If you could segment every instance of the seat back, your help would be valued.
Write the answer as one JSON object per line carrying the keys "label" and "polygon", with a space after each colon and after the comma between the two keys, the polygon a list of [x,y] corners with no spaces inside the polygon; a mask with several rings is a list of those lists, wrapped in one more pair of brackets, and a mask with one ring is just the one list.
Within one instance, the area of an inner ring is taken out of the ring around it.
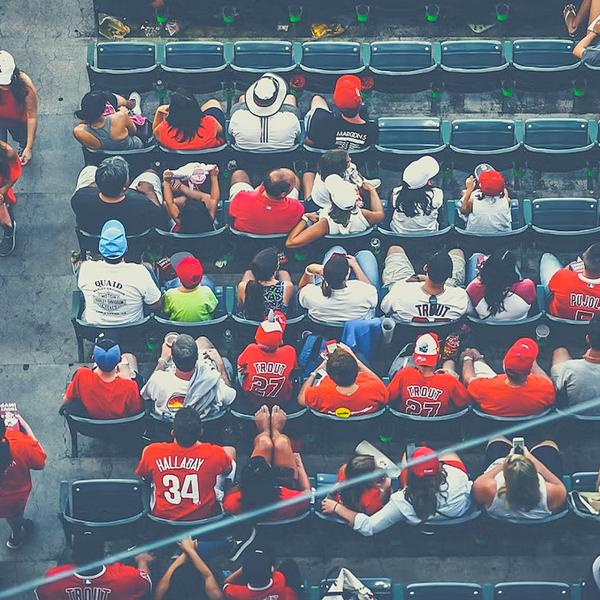
{"label": "seat back", "polygon": [[237,41],[233,46],[233,59],[231,63],[232,70],[240,71],[253,72],[257,73],[289,71],[296,67],[296,62],[293,53],[293,45],[290,41],[270,40],[263,40],[259,41]]}
{"label": "seat back", "polygon": [[514,121],[507,119],[474,119],[464,120],[452,120],[451,129],[450,146],[454,149],[476,152],[495,152],[503,150],[514,149],[519,145],[516,134]]}
{"label": "seat back", "polygon": [[441,43],[441,65],[445,70],[471,73],[484,72],[491,70],[497,70],[507,64],[506,60],[503,54],[503,47],[501,42],[496,40],[457,40],[455,41],[446,41]]}
{"label": "seat back", "polygon": [[555,151],[576,149],[588,146],[590,143],[587,120],[574,118],[537,118],[526,120],[524,128],[524,143],[528,146],[538,149]]}
{"label": "seat back", "polygon": [[370,69],[375,72],[383,72],[398,75],[409,75],[416,72],[422,72],[436,67],[433,55],[433,43],[422,41],[378,41],[371,43],[371,50]]}
{"label": "seat back", "polygon": [[305,42],[302,46],[302,58],[301,67],[308,71],[333,74],[339,74],[357,72],[361,70],[364,66],[362,62],[360,43],[355,42]]}
{"label": "seat back", "polygon": [[541,198],[532,201],[532,225],[543,230],[554,231],[568,231],[572,232],[591,229],[599,226],[599,211],[598,200],[583,198]]}
{"label": "seat back", "polygon": [[147,42],[99,42],[96,47],[96,57],[95,68],[101,71],[120,72],[138,72],[141,70],[152,70],[156,65],[156,48],[155,44]]}
{"label": "seat back", "polygon": [[411,600],[483,600],[483,589],[480,585],[471,583],[419,583],[406,586],[405,597]]}
{"label": "seat back", "polygon": [[[392,600],[393,594],[393,588],[391,579],[385,577],[381,578],[365,578],[361,577],[360,580],[368,589],[372,591],[375,597],[379,600]],[[319,588],[320,590],[320,597],[323,597],[327,592],[335,580],[333,579],[325,579],[320,582]]]}
{"label": "seat back", "polygon": [[393,150],[410,154],[422,154],[443,149],[445,145],[442,136],[442,124],[440,119],[426,117],[422,118],[382,117],[378,119],[379,136],[378,147],[382,150]]}
{"label": "seat back", "polygon": [[597,487],[598,472],[576,472],[571,477],[571,481],[572,489],[578,491],[596,491]]}
{"label": "seat back", "polygon": [[570,587],[567,583],[551,582],[512,582],[508,583],[500,583],[494,586],[494,600],[568,600],[570,597]]}
{"label": "seat back", "polygon": [[581,62],[573,54],[573,49],[576,43],[572,40],[550,39],[519,39],[512,42],[512,57],[513,63],[516,68],[522,68],[527,70],[544,71],[566,70],[577,67]]}
{"label": "seat back", "polygon": [[167,70],[171,69],[197,72],[202,71],[210,72],[224,69],[227,65],[224,54],[225,45],[221,42],[211,41],[178,41],[174,42],[168,42],[165,47],[164,59],[162,65]]}

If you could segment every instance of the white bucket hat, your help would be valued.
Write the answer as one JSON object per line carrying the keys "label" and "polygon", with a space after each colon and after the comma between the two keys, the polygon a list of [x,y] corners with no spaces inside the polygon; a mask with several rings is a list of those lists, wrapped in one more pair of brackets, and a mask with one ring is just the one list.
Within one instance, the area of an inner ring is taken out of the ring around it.
{"label": "white bucket hat", "polygon": [[275,74],[270,73],[266,73],[249,87],[246,94],[245,99],[246,104],[249,111],[256,116],[261,117],[268,117],[277,113],[283,104],[287,93],[287,84],[282,78]]}
{"label": "white bucket hat", "polygon": [[430,156],[424,156],[408,165],[404,170],[402,178],[404,183],[411,189],[419,189],[425,186],[429,180],[436,176],[439,172],[440,168],[438,161],[434,158]]}

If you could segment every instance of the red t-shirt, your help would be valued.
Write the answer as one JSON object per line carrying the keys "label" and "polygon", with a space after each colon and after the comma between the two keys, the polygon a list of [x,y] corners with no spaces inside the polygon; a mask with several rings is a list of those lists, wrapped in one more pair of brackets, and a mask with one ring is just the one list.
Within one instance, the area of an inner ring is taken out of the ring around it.
{"label": "red t-shirt", "polygon": [[[14,155],[16,156],[8,162],[8,179],[5,179],[0,173],[0,187],[4,186],[10,181],[12,182],[17,180],[22,174],[22,167],[18,155]],[[16,196],[13,187],[10,187],[5,195],[6,201],[10,204],[16,204]]]}
{"label": "red t-shirt", "polygon": [[[364,513],[368,515],[372,515],[382,509],[385,503],[385,494],[378,486],[374,485],[362,491],[358,503],[358,512]],[[346,465],[342,465],[338,471],[337,477],[337,481],[341,482],[346,480]],[[341,503],[342,500],[341,491],[336,494],[336,500]]]}
{"label": "red t-shirt", "polygon": [[321,381],[320,385],[311,387],[306,390],[305,399],[306,406],[323,413],[336,414],[336,409],[347,409],[351,412],[349,416],[371,413],[378,410],[388,403],[389,397],[385,384],[378,378],[360,371],[355,382],[358,388],[352,395],[343,395],[336,388],[336,384],[328,375]]}
{"label": "red t-shirt", "polygon": [[91,418],[102,419],[114,419],[136,414],[142,412],[142,402],[137,384],[134,380],[117,377],[111,382],[104,382],[96,372],[87,367],[80,367],[76,372],[66,391],[67,400],[79,399],[86,409]]}
{"label": "red t-shirt", "polygon": [[[119,563],[103,566],[100,574],[88,577],[82,575],[72,574],[62,579],[42,585],[35,590],[38,600],[82,600],[86,599],[103,600],[135,600],[143,597],[151,591],[151,580],[149,574],[134,567]],[[72,564],[66,564],[51,569],[46,572],[46,578],[77,567]]]}
{"label": "red t-shirt", "polygon": [[154,132],[154,136],[158,143],[166,148],[174,150],[197,150],[216,147],[224,144],[224,139],[219,131],[219,122],[212,115],[205,115],[195,135],[191,140],[183,141],[178,140],[178,134],[176,130],[170,126],[166,120],[162,121],[158,126]]}
{"label": "red t-shirt", "polygon": [[584,275],[567,268],[555,272],[547,287],[552,295],[548,307],[549,313],[555,316],[568,319],[589,321],[596,315],[600,314],[600,279],[587,279]]}
{"label": "red t-shirt", "polygon": [[303,205],[296,199],[288,198],[273,200],[264,194],[264,188],[261,184],[255,191],[241,191],[235,194],[230,203],[229,213],[233,220],[233,227],[237,230],[244,232],[258,234],[287,234],[299,221],[304,211]]}
{"label": "red t-shirt", "polygon": [[473,400],[483,412],[498,416],[511,417],[520,417],[538,414],[555,403],[555,390],[551,381],[539,375],[529,375],[524,385],[517,387],[507,384],[507,375],[501,374],[491,378],[477,378],[471,381],[468,386],[468,391]]}
{"label": "red t-shirt", "polygon": [[37,470],[43,469],[47,456],[39,443],[30,436],[18,430],[7,430],[5,436],[9,443],[12,461],[3,474],[0,474],[0,518],[13,517],[19,515],[25,508],[32,486],[30,469]]}
{"label": "red t-shirt", "polygon": [[292,397],[293,386],[291,375],[297,364],[296,350],[290,345],[281,346],[273,352],[268,352],[256,344],[249,344],[238,357],[238,368],[244,367],[245,375],[242,382],[242,389],[251,399],[272,404],[289,402]]}
{"label": "red t-shirt", "polygon": [[217,502],[214,488],[218,475],[229,473],[232,466],[232,460],[222,447],[208,443],[200,443],[188,448],[180,446],[175,442],[152,443],[145,448],[135,472],[136,476],[151,480],[154,486],[154,498],[152,513],[159,517],[171,520],[197,520],[220,514],[220,508]]}
{"label": "red t-shirt", "polygon": [[253,589],[246,585],[233,584],[231,583],[225,584],[223,591],[225,597],[234,600],[297,600],[297,595],[291,588],[286,585],[286,581],[284,576],[280,571],[275,571],[272,576],[272,580],[269,586],[263,589]]}
{"label": "red t-shirt", "polygon": [[407,366],[398,371],[388,386],[390,401],[395,409],[408,414],[426,417],[434,417],[448,414],[466,406],[469,402],[469,397],[463,384],[453,376],[447,373],[435,373],[429,377],[425,377],[418,368]]}
{"label": "red t-shirt", "polygon": [[[306,512],[310,507],[310,501],[308,501],[292,505],[279,508],[278,510],[262,518],[264,520],[279,520],[292,518]],[[223,501],[223,508],[225,512],[232,514],[240,514],[244,511],[241,491],[237,486],[225,494]],[[284,501],[298,496],[305,492],[284,487],[279,487],[279,496],[278,501]]]}

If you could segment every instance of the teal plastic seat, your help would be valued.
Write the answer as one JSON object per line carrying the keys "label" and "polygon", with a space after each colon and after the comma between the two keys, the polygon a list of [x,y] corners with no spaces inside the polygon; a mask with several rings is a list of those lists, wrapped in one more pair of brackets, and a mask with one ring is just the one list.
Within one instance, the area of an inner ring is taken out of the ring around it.
{"label": "teal plastic seat", "polygon": [[536,118],[526,120],[524,124],[524,147],[529,152],[543,154],[562,154],[579,153],[590,150],[595,147],[595,140],[592,136],[589,123],[586,119],[576,118]]}
{"label": "teal plastic seat", "polygon": [[403,117],[380,117],[378,121],[379,137],[376,147],[377,151],[386,154],[402,155],[415,160],[421,155],[438,154],[448,148],[443,133],[443,122],[437,118],[423,117],[419,118]]}
{"label": "teal plastic seat", "polygon": [[447,583],[421,583],[411,584],[406,587],[404,594],[405,600],[483,600],[483,589],[481,585],[470,583]]}
{"label": "teal plastic seat", "polygon": [[494,600],[569,600],[571,597],[571,589],[569,585],[565,583],[555,582],[508,582],[494,585]]}
{"label": "teal plastic seat", "polygon": [[441,42],[441,55],[440,66],[442,70],[448,73],[475,74],[483,74],[502,71],[509,67],[509,63],[504,55],[502,42],[495,40],[457,40]]}
{"label": "teal plastic seat", "polygon": [[261,40],[259,41],[238,41],[233,44],[233,52],[230,64],[231,69],[236,72],[259,74],[267,72],[283,73],[293,71],[298,66],[294,50],[294,44],[288,41],[274,40]]}
{"label": "teal plastic seat", "polygon": [[516,125],[512,119],[459,119],[451,121],[449,148],[453,153],[474,155],[478,157],[503,155],[516,152],[520,149],[521,143],[517,136]]}
{"label": "teal plastic seat", "polygon": [[556,39],[517,39],[512,42],[512,67],[517,70],[532,73],[546,73],[555,74],[562,71],[573,71],[581,65],[581,61],[572,54],[575,44],[574,40]]}
{"label": "teal plastic seat", "polygon": [[537,234],[567,237],[595,234],[600,230],[600,205],[597,199],[589,198],[540,198],[531,201],[531,227]]}
{"label": "teal plastic seat", "polygon": [[433,72],[437,67],[437,62],[434,56],[434,44],[426,41],[379,41],[371,43],[369,69],[373,74],[397,77],[406,77]]}
{"label": "teal plastic seat", "polygon": [[301,69],[306,72],[311,73],[331,75],[355,74],[363,71],[365,67],[361,51],[361,46],[358,42],[324,41],[319,41],[315,42],[305,42],[302,46],[302,59],[300,65]]}

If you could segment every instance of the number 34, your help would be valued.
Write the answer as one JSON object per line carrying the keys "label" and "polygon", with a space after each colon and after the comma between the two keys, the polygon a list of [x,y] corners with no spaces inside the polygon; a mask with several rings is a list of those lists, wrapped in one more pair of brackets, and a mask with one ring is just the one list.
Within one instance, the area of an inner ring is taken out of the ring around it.
{"label": "number 34", "polygon": [[168,474],[163,477],[162,483],[165,488],[164,497],[170,504],[179,505],[183,499],[189,499],[195,504],[200,504],[199,483],[197,474],[187,474],[182,481],[175,475]]}

